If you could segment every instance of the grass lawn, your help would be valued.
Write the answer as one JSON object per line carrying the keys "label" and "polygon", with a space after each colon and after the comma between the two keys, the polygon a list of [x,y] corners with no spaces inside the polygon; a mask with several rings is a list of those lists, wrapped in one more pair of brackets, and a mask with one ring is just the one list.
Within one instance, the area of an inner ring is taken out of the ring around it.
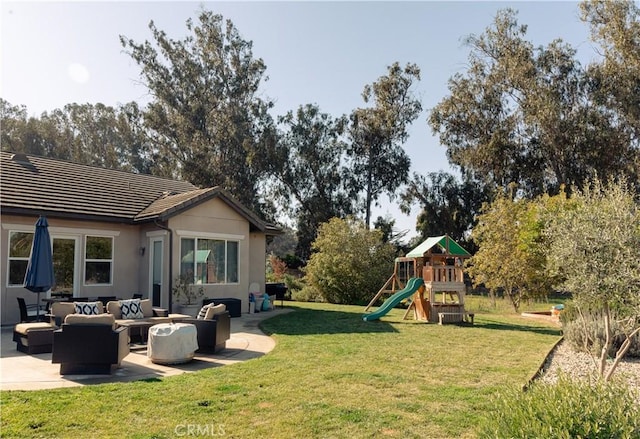
{"label": "grass lawn", "polygon": [[2,437],[120,438],[223,437],[328,438],[474,438],[482,416],[490,415],[493,407],[492,398],[503,386],[522,386],[535,372],[560,334],[559,328],[502,310],[495,313],[482,310],[480,299],[469,308],[476,313],[474,326],[440,325],[401,320],[404,310],[396,309],[378,322],[361,321],[363,307],[289,302],[297,311],[264,321],[261,327],[276,339],[277,347],[265,357],[243,363],[162,379],[52,390],[3,392],[0,407]]}

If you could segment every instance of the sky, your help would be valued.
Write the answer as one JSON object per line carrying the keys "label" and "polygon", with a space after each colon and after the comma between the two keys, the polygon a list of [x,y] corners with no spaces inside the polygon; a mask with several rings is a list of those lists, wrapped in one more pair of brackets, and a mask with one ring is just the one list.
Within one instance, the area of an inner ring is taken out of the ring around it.
{"label": "sky", "polygon": [[[274,117],[309,103],[317,104],[322,111],[338,117],[364,105],[361,95],[364,86],[377,80],[393,62],[417,64],[421,70],[421,81],[412,89],[422,102],[423,112],[410,128],[410,137],[404,147],[412,162],[410,172],[421,174],[440,171],[456,172],[447,162],[446,151],[426,123],[428,111],[448,95],[447,81],[455,74],[466,72],[469,50],[463,39],[472,34],[478,35],[491,25],[498,10],[510,7],[518,12],[518,22],[528,26],[527,39],[536,46],[545,45],[559,37],[578,50],[578,57],[584,65],[598,56],[589,38],[589,27],[580,21],[578,3],[565,1],[548,2],[532,1],[353,2],[174,2],[82,1],[62,2],[44,1],[36,2],[3,0],[0,4],[0,96],[13,105],[24,105],[31,116],[39,116],[70,103],[101,103],[113,106],[133,101],[144,105],[149,99],[146,88],[141,84],[138,65],[124,52],[119,40],[120,34],[139,43],[152,38],[148,26],[151,20],[171,38],[179,40],[187,36],[186,19],[197,21],[198,11],[204,8],[221,14],[232,21],[244,39],[253,41],[253,56],[265,60],[268,79],[262,86],[263,96],[275,100]],[[414,236],[418,206],[408,215],[402,214],[395,204],[385,198],[372,214],[395,218],[397,230],[408,230],[407,238]]]}

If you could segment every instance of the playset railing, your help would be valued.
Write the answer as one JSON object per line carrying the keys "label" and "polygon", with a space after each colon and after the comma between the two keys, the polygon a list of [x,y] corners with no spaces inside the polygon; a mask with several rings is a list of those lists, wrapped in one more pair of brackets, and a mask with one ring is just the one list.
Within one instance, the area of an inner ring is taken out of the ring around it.
{"label": "playset railing", "polygon": [[464,282],[463,275],[463,271],[462,267],[454,266],[426,266],[422,268],[423,278],[425,282],[459,283]]}

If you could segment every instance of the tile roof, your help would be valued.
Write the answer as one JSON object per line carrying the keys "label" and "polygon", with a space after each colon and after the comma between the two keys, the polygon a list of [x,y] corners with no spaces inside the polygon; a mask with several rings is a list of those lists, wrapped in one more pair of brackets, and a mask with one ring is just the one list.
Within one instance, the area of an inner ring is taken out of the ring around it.
{"label": "tile roof", "polygon": [[264,222],[225,191],[218,187],[201,189],[187,182],[96,167],[60,160],[2,151],[0,155],[0,206],[3,213],[28,214],[41,214],[52,216],[124,223],[139,223],[157,219],[164,220],[214,196],[221,198],[259,230],[277,232],[278,228]]}

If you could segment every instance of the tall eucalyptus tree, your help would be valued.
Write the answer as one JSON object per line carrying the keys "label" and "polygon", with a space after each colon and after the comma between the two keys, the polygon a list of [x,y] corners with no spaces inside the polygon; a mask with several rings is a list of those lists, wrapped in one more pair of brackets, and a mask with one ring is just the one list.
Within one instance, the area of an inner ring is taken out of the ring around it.
{"label": "tall eucalyptus tree", "polygon": [[197,185],[204,186],[219,185],[227,189],[247,206],[259,211],[264,207],[257,191],[266,174],[266,161],[275,142],[275,124],[268,111],[273,103],[262,96],[260,86],[266,79],[266,66],[262,59],[253,57],[251,41],[244,40],[231,21],[204,9],[199,15],[196,23],[190,18],[186,23],[188,35],[181,40],[173,40],[152,21],[149,25],[153,40],[138,43],[123,36],[119,37],[125,50],[140,67],[142,80],[149,90],[151,101],[145,109],[145,123],[156,141],[161,153],[176,163],[179,176]]}
{"label": "tall eucalyptus tree", "polygon": [[381,77],[372,84],[365,86],[362,96],[366,104],[371,102],[374,106],[356,109],[351,113],[349,130],[350,144],[348,151],[350,174],[349,186],[354,197],[364,196],[362,211],[365,216],[365,224],[369,226],[371,219],[371,207],[384,192],[393,198],[400,186],[407,182],[410,165],[410,159],[402,147],[408,136],[408,127],[419,115],[422,109],[420,101],[415,97],[411,87],[415,82],[420,80],[420,68],[414,64],[407,64],[403,69],[397,62],[388,67],[387,75]]}

